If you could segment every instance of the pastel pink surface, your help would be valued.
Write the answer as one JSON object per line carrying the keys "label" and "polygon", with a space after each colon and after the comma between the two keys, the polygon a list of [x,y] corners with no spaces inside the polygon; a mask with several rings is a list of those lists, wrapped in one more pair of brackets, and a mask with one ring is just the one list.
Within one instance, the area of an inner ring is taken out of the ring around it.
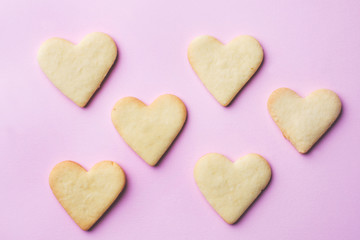
{"label": "pastel pink surface", "polygon": [[[1,43],[0,48],[0,107],[1,111],[0,140],[0,183],[2,187],[0,229],[0,239],[243,239],[328,239],[360,239],[360,159],[360,110],[360,57],[360,0],[339,1],[333,0],[270,1],[264,0],[242,1],[165,1],[27,1],[4,1],[0,10]],[[108,78],[87,107],[82,110],[61,94],[46,78],[36,62],[37,51],[42,42],[51,37],[61,37],[77,43],[87,34],[96,31],[102,31],[113,37],[119,49],[119,58]],[[193,179],[193,168],[197,160],[207,152],[218,152],[233,160],[252,152],[263,155],[272,166],[273,178],[265,192],[235,225],[228,225],[216,214],[202,196]],[[48,185],[48,174],[58,162],[69,159],[77,162],[88,169],[101,160],[112,160],[121,165],[126,172],[128,183],[125,192],[112,208],[90,232],[84,232],[72,221],[54,197]],[[152,168],[142,161],[125,143],[113,127],[110,117],[111,109],[117,100],[126,96],[134,96],[149,104],[164,92],[174,94],[182,98],[188,109],[188,120],[182,132],[158,167]],[[238,35],[247,34],[256,37],[264,48],[265,60],[259,71],[228,108],[221,107],[202,85],[187,61],[187,47],[192,39],[203,34],[209,34],[226,43]],[[301,155],[284,138],[267,112],[266,103],[271,92],[280,87],[289,87],[304,96],[319,88],[329,88],[339,95],[343,103],[343,112],[335,125],[308,155]]]}

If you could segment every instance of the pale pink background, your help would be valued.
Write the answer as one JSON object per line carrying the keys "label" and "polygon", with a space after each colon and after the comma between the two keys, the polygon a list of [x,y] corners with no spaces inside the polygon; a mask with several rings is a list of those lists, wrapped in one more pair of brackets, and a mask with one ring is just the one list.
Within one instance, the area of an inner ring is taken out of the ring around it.
{"label": "pale pink background", "polygon": [[[159,1],[86,1],[12,1],[8,0],[1,3],[0,14],[0,114],[0,186],[0,239],[77,239],[268,239],[348,239],[360,239],[360,108],[360,0],[336,1],[311,0],[287,1],[250,0],[216,1],[203,0]],[[61,37],[78,43],[86,34],[99,30],[111,35],[118,45],[120,57],[100,90],[85,109],[81,109],[62,95],[45,77],[36,61],[37,51],[42,42],[51,37]],[[197,159],[209,152],[220,152],[233,160],[252,152],[262,154],[272,166],[273,178],[265,192],[234,226],[227,225],[209,206],[196,187],[193,177],[193,168]],[[82,231],[69,217],[54,197],[48,185],[48,176],[54,164],[67,159],[76,161],[88,169],[100,160],[112,160],[121,165],[127,174],[128,185],[125,192],[98,224],[89,232]],[[182,132],[159,166],[152,168],[145,164],[124,142],[112,125],[110,111],[117,100],[126,96],[136,96],[148,104],[163,93],[172,93],[184,100],[188,110],[188,120]],[[260,70],[228,108],[219,105],[203,86],[187,62],[187,46],[193,38],[203,34],[213,35],[225,43],[239,35],[248,34],[257,38],[264,48],[265,58]],[[338,93],[343,103],[343,114],[334,126],[308,155],[301,155],[285,140],[267,112],[266,103],[271,92],[280,87],[290,87],[303,96],[319,88],[329,88]]]}

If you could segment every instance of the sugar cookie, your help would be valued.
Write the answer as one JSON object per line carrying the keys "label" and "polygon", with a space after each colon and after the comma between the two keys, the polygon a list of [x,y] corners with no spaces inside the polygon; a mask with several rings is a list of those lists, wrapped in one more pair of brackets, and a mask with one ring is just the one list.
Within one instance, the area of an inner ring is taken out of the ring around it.
{"label": "sugar cookie", "polygon": [[233,163],[224,156],[216,153],[211,153],[202,157],[196,164],[194,171],[195,180],[200,190],[209,203],[216,211],[227,223],[234,224],[265,188],[271,179],[271,169],[267,161],[259,155],[255,154],[249,154],[239,159]]}
{"label": "sugar cookie", "polygon": [[96,32],[87,35],[77,46],[64,39],[56,38],[49,39],[42,44],[38,52],[38,61],[41,68],[50,81],[66,96],[79,106],[84,108],[94,93],[99,87],[116,59],[117,53],[117,47],[111,37],[103,33]]}
{"label": "sugar cookie", "polygon": [[235,38],[229,44],[224,45],[213,37],[204,35],[194,39],[189,46],[188,51],[188,59],[193,69],[208,90],[216,99],[221,105],[226,106],[231,102],[236,95],[255,73],[261,64],[263,59],[263,50],[260,44],[255,38],[246,35]]}
{"label": "sugar cookie", "polygon": [[152,166],[156,165],[156,164],[169,147],[181,130],[185,122],[187,113],[186,108],[182,101],[174,95],[166,94],[157,98],[151,105],[147,106],[137,98],[131,97],[127,97],[120,100],[115,104],[111,115],[114,126],[125,141],[145,162]]}
{"label": "sugar cookie", "polygon": [[77,163],[70,161],[65,161],[56,165],[51,172],[49,178],[49,184],[55,196],[60,203],[73,220],[78,224],[81,229],[86,230],[90,229],[110,206],[118,196],[124,188],[126,179],[123,171],[119,165],[110,161],[103,161],[98,163],[88,172]]}
{"label": "sugar cookie", "polygon": [[339,115],[341,111],[341,102],[338,96],[333,91],[325,89],[316,90],[305,98],[302,98],[296,93],[290,89],[286,88],[281,88],[274,91],[269,98],[267,104],[269,113],[284,135],[300,153],[306,153],[332,125]]}

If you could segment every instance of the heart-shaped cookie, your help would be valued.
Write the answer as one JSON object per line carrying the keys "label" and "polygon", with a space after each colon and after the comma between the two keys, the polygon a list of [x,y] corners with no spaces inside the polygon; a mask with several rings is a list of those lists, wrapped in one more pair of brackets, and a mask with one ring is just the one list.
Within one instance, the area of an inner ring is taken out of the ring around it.
{"label": "heart-shaped cookie", "polygon": [[296,93],[290,89],[286,88],[281,88],[274,91],[268,99],[268,110],[272,118],[278,126],[284,135],[300,153],[307,153],[311,148],[330,127],[335,122],[341,111],[341,102],[338,96],[333,91],[325,89],[321,89],[313,92],[305,98],[302,98]]}
{"label": "heart-shaped cookie", "polygon": [[181,130],[185,122],[187,113],[186,108],[182,101],[174,95],[166,94],[157,98],[151,105],[147,106],[137,98],[131,97],[127,97],[120,100],[115,104],[111,115],[114,126],[125,141],[145,162],[152,166],[156,165],[156,164],[169,147]]}
{"label": "heart-shaped cookie", "polygon": [[228,44],[224,45],[213,37],[207,35],[198,37],[191,42],[188,49],[188,59],[193,69],[205,86],[221,105],[227,106],[258,69],[262,62],[263,58],[263,49],[257,40],[250,36],[241,36],[234,39]]}
{"label": "heart-shaped cookie", "polygon": [[202,157],[196,164],[194,171],[195,180],[200,190],[210,204],[216,211],[227,223],[234,224],[265,188],[271,179],[271,169],[267,161],[259,155],[255,154],[249,154],[239,159],[233,163],[224,156],[216,153],[211,153]]}
{"label": "heart-shaped cookie", "polygon": [[73,220],[78,224],[81,229],[86,230],[90,229],[103,214],[112,204],[124,188],[126,179],[123,171],[120,166],[113,162],[109,161],[103,161],[96,164],[88,173],[83,167],[76,163],[71,161],[65,161],[56,165],[51,172],[49,178],[49,184],[55,196],[60,203]]}
{"label": "heart-shaped cookie", "polygon": [[115,60],[117,55],[117,47],[111,37],[103,33],[96,32],[87,35],[77,46],[66,40],[58,38],[53,38],[46,41],[42,44],[38,52],[38,61],[41,68],[50,81],[66,96],[79,106],[84,107],[101,84]]}

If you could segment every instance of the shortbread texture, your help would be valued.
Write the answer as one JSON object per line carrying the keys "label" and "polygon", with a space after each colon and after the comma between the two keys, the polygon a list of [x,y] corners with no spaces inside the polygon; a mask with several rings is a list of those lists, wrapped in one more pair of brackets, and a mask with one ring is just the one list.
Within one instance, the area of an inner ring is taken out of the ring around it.
{"label": "shortbread texture", "polygon": [[49,184],[55,196],[66,211],[81,229],[86,230],[90,229],[111,205],[122,191],[125,185],[126,180],[124,172],[118,164],[110,161],[103,161],[98,163],[88,172],[77,163],[70,161],[65,161],[56,165],[51,172],[49,178]]}
{"label": "shortbread texture", "polygon": [[46,41],[42,44],[38,52],[38,61],[41,68],[50,81],[66,96],[79,106],[84,107],[101,84],[114,62],[117,56],[117,48],[115,43],[109,35],[100,32],[96,32],[88,35],[77,45],[63,39],[57,38],[53,38]]}
{"label": "shortbread texture", "polygon": [[268,184],[271,178],[271,169],[267,161],[259,155],[255,154],[249,154],[239,159],[234,163],[221,154],[211,153],[202,157],[196,164],[194,171],[195,180],[201,192],[210,204],[215,210],[227,223],[231,224],[235,223],[251,204],[255,201],[258,196],[265,188]]}
{"label": "shortbread texture", "polygon": [[260,44],[255,38],[246,35],[235,38],[229,44],[224,45],[215,38],[210,36],[205,35],[195,38],[188,47],[188,59],[192,67],[204,85],[208,90],[216,99],[221,105],[226,106],[230,103],[237,94],[255,73],[261,64],[263,59],[263,50]]}
{"label": "shortbread texture", "polygon": [[299,153],[307,153],[312,147],[337,119],[341,111],[342,104],[337,94],[330,90],[326,89],[320,89],[313,92],[305,98],[300,97],[299,95],[292,90],[287,88],[281,88],[274,91],[268,99],[268,110],[271,116],[282,132],[285,138],[289,140]]}
{"label": "shortbread texture", "polygon": [[154,167],[172,143],[181,130],[185,122],[187,114],[186,108],[183,102],[176,96],[170,94],[166,94],[157,98],[153,103],[148,106],[138,99],[133,97],[127,97],[118,101],[113,108],[111,116],[114,126],[125,141],[145,162]]}

